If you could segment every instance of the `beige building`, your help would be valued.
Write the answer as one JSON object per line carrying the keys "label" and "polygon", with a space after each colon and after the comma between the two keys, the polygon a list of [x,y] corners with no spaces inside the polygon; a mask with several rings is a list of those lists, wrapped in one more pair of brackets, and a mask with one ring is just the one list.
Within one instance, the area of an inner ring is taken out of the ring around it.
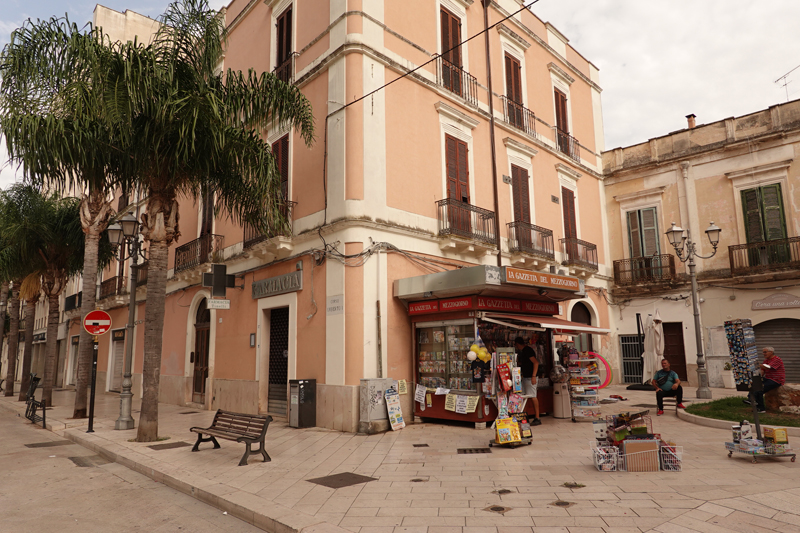
{"label": "beige building", "polygon": [[[458,43],[484,30],[482,3],[469,0],[362,1],[358,0],[234,0],[224,12],[229,34],[224,68],[272,72],[300,88],[313,104],[318,136],[309,150],[294,132],[275,129],[263,132],[277,154],[290,207],[291,233],[268,238],[214,216],[208,202],[180,201],[181,238],[170,250],[161,377],[161,401],[200,408],[284,414],[287,406],[287,380],[301,378],[317,381],[317,425],[354,432],[364,420],[361,379],[386,378],[408,382],[412,393],[400,397],[407,422],[414,421],[413,384],[440,382],[453,389],[472,389],[460,359],[432,362],[430,357],[465,357],[464,344],[481,327],[507,346],[512,327],[539,343],[552,364],[558,342],[566,341],[612,355],[606,299],[612,272],[606,241],[602,171],[603,130],[598,69],[571,46],[567,38],[516,0],[492,1],[488,8],[492,94],[488,89],[486,48],[483,35],[462,46]],[[98,390],[115,392],[120,388],[130,283],[127,265],[113,264],[99,280],[99,305],[113,316],[112,332],[99,343]],[[94,22],[122,40],[152,29],[152,22],[130,12],[122,14],[97,6]],[[211,293],[200,281],[212,262],[225,264],[240,288],[228,290],[230,310],[210,309]],[[79,282],[66,295],[67,353],[61,363],[64,385],[73,380],[81,286]],[[141,395],[143,328],[137,325],[134,336],[134,395]],[[139,272],[137,320],[143,318],[146,268]],[[434,352],[421,344],[432,326],[431,343],[448,336],[449,346]],[[543,411],[552,412],[552,392],[542,394]],[[141,198],[130,198],[128,210],[139,209]]]}
{"label": "beige building", "polygon": [[748,115],[695,126],[695,115],[688,116],[688,128],[632,146],[607,151],[603,155],[610,247],[614,270],[614,333],[622,351],[624,382],[641,381],[641,368],[635,360],[636,313],[645,319],[658,309],[664,322],[666,355],[682,378],[696,384],[695,333],[687,271],[664,234],[674,223],[690,232],[700,256],[711,256],[714,252],[704,232],[712,221],[722,229],[719,245],[714,257],[697,260],[702,335],[711,387],[721,387],[723,367],[729,355],[724,329],[725,320],[751,319],[759,347],[772,345],[785,362],[788,382],[800,383],[800,166],[800,101],[793,101]]}

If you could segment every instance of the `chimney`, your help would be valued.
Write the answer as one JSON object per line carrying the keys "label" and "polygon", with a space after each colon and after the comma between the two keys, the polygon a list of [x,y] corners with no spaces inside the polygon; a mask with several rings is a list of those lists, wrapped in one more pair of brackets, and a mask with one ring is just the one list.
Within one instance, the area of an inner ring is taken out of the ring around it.
{"label": "chimney", "polygon": [[688,129],[692,129],[695,127],[696,123],[695,121],[696,115],[692,114],[690,114],[686,116],[688,123]]}

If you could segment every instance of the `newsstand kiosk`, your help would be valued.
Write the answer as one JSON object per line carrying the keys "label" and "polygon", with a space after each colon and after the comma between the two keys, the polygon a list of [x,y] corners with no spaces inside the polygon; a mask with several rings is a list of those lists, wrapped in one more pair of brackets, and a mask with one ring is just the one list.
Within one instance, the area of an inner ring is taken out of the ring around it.
{"label": "newsstand kiosk", "polygon": [[[557,356],[555,348],[558,335],[574,335],[579,333],[607,334],[609,330],[560,319],[555,316],[563,312],[558,302],[584,297],[582,279],[510,267],[477,266],[394,281],[394,295],[408,304],[408,313],[412,323],[413,375],[415,376],[414,414],[421,418],[459,420],[478,424],[491,423],[498,416],[498,400],[500,399],[487,374],[495,367],[498,359],[515,362],[514,339],[521,336],[531,346],[539,362],[539,372],[537,373],[539,414],[553,414],[553,389],[549,377]],[[470,361],[469,353],[475,343],[495,354],[495,366],[481,365],[480,362]],[[535,413],[532,401],[524,402],[524,412],[531,416]]]}

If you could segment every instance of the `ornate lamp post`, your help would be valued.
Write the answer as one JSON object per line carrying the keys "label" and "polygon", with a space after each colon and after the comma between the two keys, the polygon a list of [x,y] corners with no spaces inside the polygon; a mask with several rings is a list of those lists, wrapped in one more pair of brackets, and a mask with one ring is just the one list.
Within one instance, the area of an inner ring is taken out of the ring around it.
{"label": "ornate lamp post", "polygon": [[134,216],[129,213],[107,228],[110,241],[119,245],[120,255],[119,261],[124,261],[125,249],[123,245],[127,244],[128,255],[131,259],[131,277],[129,311],[128,320],[126,328],[126,345],[122,391],[120,395],[120,415],[115,424],[115,430],[126,430],[135,428],[135,422],[131,415],[132,393],[132,355],[135,315],[138,268],[138,260],[140,255],[144,258],[138,236],[139,223]]}
{"label": "ornate lamp post", "polygon": [[673,223],[671,229],[666,232],[669,241],[673,246],[677,256],[680,261],[688,264],[691,282],[693,310],[696,340],[698,385],[696,397],[703,399],[712,399],[712,394],[708,384],[708,373],[706,368],[702,344],[696,275],[694,257],[709,259],[716,254],[720,234],[722,230],[712,222],[705,231],[714,251],[708,256],[702,256],[696,253],[696,243],[691,240],[689,233]]}

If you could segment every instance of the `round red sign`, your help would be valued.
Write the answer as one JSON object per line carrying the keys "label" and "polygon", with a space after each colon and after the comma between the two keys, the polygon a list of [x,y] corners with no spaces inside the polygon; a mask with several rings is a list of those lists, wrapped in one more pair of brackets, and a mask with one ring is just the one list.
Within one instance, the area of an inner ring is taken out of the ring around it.
{"label": "round red sign", "polygon": [[83,324],[86,331],[92,335],[102,335],[109,331],[111,327],[111,318],[109,314],[104,311],[99,310],[95,310],[88,313],[84,319]]}

